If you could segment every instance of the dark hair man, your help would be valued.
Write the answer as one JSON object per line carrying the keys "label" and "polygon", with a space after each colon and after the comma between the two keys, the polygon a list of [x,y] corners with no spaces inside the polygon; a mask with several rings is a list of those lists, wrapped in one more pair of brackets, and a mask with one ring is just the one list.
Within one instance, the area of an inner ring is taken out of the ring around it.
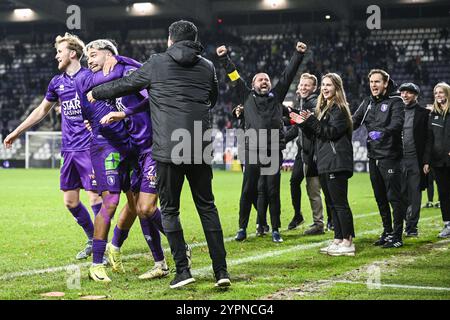
{"label": "dark hair man", "polygon": [[[191,22],[181,20],[173,23],[169,28],[168,47],[166,52],[152,55],[144,65],[129,76],[96,88],[92,92],[92,98],[98,99],[117,98],[148,87],[153,131],[153,156],[157,163],[157,183],[163,219],[163,225],[176,265],[176,276],[170,284],[171,288],[180,287],[195,281],[190,272],[185,247],[185,241],[179,217],[180,197],[185,175],[189,182],[195,204],[201,219],[216,279],[216,286],[227,286],[231,284],[227,270],[225,250],[221,225],[212,190],[212,171],[209,160],[202,156],[208,144],[204,135],[209,126],[209,110],[215,105],[217,98],[217,80],[214,65],[200,55],[204,48],[197,41],[197,27]],[[201,134],[201,142],[194,141],[194,132],[199,130]],[[192,146],[195,152],[190,152]],[[184,137],[185,132],[189,137]]]}
{"label": "dark hair man", "polygon": [[[404,104],[400,96],[390,96],[394,91],[394,83],[386,71],[379,69],[373,69],[368,75],[370,85],[371,95],[363,101],[353,116],[353,122],[355,131],[361,124],[366,126],[368,133],[367,143],[371,183],[382,220],[384,230],[380,238],[373,244],[385,248],[394,248],[403,246],[402,238],[403,224],[407,205],[401,193],[401,158],[403,154],[402,149],[402,133],[404,122]],[[392,222],[390,204],[393,211],[393,226]]]}

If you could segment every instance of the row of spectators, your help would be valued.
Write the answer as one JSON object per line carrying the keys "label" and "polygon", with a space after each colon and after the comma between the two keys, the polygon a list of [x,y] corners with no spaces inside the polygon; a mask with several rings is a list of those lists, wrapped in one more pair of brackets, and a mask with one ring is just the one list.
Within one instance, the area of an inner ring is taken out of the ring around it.
{"label": "row of spectators", "polygon": [[[320,32],[303,34],[298,25],[286,25],[279,29],[277,38],[269,40],[245,40],[236,29],[220,29],[212,33],[201,34],[201,40],[205,47],[205,55],[216,64],[220,87],[220,97],[214,112],[214,122],[220,130],[236,126],[236,122],[231,116],[233,101],[225,73],[220,67],[215,56],[215,48],[223,43],[229,46],[232,58],[244,78],[249,82],[256,72],[263,71],[269,74],[275,83],[289,60],[296,41],[301,40],[307,43],[313,54],[310,61],[306,64],[304,71],[320,76],[328,72],[338,72],[342,77],[348,98],[353,108],[357,107],[362,98],[368,91],[366,76],[370,68],[381,68],[391,72],[395,81],[395,69],[402,65],[412,80],[419,84],[430,84],[432,80],[426,64],[422,62],[420,55],[404,63],[397,62],[405,55],[406,48],[400,45],[395,45],[390,41],[368,42],[369,30],[347,29],[343,38],[337,30],[330,29]],[[35,35],[31,43],[37,43],[45,38],[45,47],[48,52],[44,59],[39,55],[35,55],[32,64],[22,64],[19,68],[11,70],[14,59],[27,56],[27,51],[22,42],[16,42],[13,50],[2,47],[2,41],[0,41],[0,65],[4,65],[6,70],[0,77],[0,110],[3,120],[12,120],[21,116],[31,102],[28,97],[44,94],[48,83],[56,69],[52,40],[54,35]],[[130,40],[119,41],[120,53],[144,62],[151,54],[165,51],[165,43],[147,44],[136,44]],[[450,59],[450,48],[445,47],[435,55],[439,59],[447,61]],[[422,45],[424,51],[435,53],[436,49],[431,47],[425,39]],[[448,30],[444,29],[440,30],[440,38],[448,38]],[[56,130],[60,125],[54,121]]]}

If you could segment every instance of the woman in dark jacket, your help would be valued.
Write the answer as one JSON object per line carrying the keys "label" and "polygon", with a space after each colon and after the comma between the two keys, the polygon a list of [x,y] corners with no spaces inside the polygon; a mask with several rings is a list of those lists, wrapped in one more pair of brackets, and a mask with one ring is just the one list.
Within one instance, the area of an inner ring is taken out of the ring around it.
{"label": "woman in dark jacket", "polygon": [[450,237],[450,101],[450,86],[446,83],[438,83],[434,89],[434,93],[435,99],[432,112],[430,114],[426,147],[424,158],[424,171],[426,175],[430,171],[430,167],[433,168],[439,195],[441,211],[444,223],[444,228],[438,236],[442,238],[446,238]]}
{"label": "woman in dark jacket", "polygon": [[353,243],[354,233],[353,217],[348,201],[348,180],[353,174],[352,122],[351,116],[340,76],[334,73],[330,73],[323,76],[321,86],[321,93],[318,99],[315,115],[306,111],[299,114],[291,113],[291,119],[298,124],[305,134],[315,138],[316,153],[315,153],[320,182],[325,196],[325,200],[332,210],[335,230],[334,241],[320,252],[334,256],[355,256],[355,247]]}

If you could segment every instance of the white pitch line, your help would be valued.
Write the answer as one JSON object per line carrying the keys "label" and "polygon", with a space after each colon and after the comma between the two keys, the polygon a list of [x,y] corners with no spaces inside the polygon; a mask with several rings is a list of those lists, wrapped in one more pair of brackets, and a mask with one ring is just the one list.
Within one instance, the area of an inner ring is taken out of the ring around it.
{"label": "white pitch line", "polygon": [[[270,251],[265,253],[247,257],[233,260],[227,261],[227,266],[234,266],[257,261],[272,257],[279,256],[292,252],[306,250],[323,246],[330,244],[330,240],[326,240],[324,241],[308,244],[297,245],[286,249]],[[204,276],[212,272],[212,266],[207,266],[202,268],[193,270],[192,273],[193,276]],[[358,235],[363,236],[374,234],[379,234],[381,230],[373,230],[371,231],[364,232]]]}
{"label": "white pitch line", "polygon": [[[38,275],[48,273],[55,273],[69,270],[75,267],[87,267],[91,265],[90,261],[85,263],[73,264],[63,266],[41,269],[37,269],[5,274],[0,277],[0,281],[11,280],[17,278]],[[283,250],[281,254],[288,253],[293,251],[302,250],[300,247],[305,246],[304,250],[309,247],[314,248],[329,243],[329,240],[306,245],[301,245]],[[150,253],[138,253],[124,256],[123,260],[136,259],[151,255]],[[239,262],[237,264],[246,263],[252,261],[260,260],[255,258],[268,256],[264,254],[256,257],[249,257],[236,260],[236,261],[245,260],[244,262]],[[198,274],[204,274],[207,270],[212,271],[211,267],[205,267],[197,270],[193,270],[193,273],[198,272]],[[369,213],[360,215],[355,215],[354,218],[361,218],[376,215],[378,212]],[[207,245],[207,242],[193,243],[190,247],[202,247]],[[224,239],[225,243],[233,241],[235,237],[229,237]],[[236,265],[232,260],[226,263],[230,265]],[[270,253],[272,256],[277,254],[278,250]],[[429,217],[421,220],[422,221],[433,218]],[[170,248],[165,248],[164,251],[168,252]],[[255,237],[252,233],[248,238]],[[370,234],[379,232],[369,231]],[[365,232],[360,235],[366,234]]]}
{"label": "white pitch line", "polygon": [[365,282],[359,282],[347,280],[322,280],[319,282],[324,283],[335,283],[333,284],[341,283],[345,284],[364,285],[370,286],[373,289],[377,289],[377,287],[384,287],[395,288],[404,289],[423,290],[444,291],[450,291],[450,287],[441,287],[419,286],[411,285],[391,284],[371,283],[369,284]]}

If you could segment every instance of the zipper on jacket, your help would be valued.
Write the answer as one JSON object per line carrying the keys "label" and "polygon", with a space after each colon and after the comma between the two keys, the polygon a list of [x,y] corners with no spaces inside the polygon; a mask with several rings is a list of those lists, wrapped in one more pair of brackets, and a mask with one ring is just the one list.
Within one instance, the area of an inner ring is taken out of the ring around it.
{"label": "zipper on jacket", "polygon": [[332,148],[334,154],[336,155],[336,151],[335,146],[333,141],[330,141],[330,144]]}
{"label": "zipper on jacket", "polygon": [[368,107],[364,115],[360,125],[362,125],[364,122],[366,117],[372,106],[371,102],[368,106]]}

